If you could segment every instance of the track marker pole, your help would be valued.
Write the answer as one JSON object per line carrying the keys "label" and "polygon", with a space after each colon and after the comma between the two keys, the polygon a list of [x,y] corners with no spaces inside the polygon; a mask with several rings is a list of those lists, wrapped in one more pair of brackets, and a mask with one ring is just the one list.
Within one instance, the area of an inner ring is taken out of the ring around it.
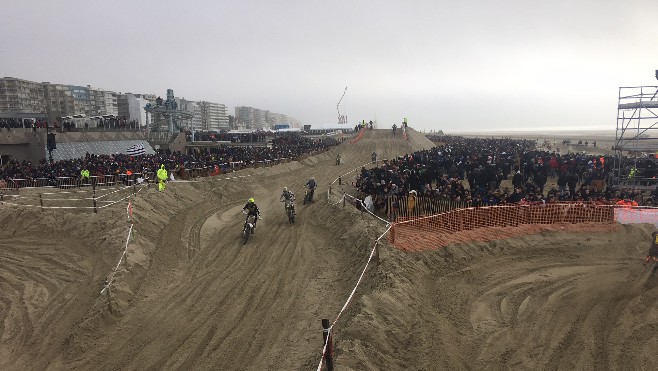
{"label": "track marker pole", "polygon": [[94,213],[97,213],[97,206],[96,191],[94,187],[92,196],[93,200],[93,203]]}
{"label": "track marker pole", "polygon": [[333,349],[332,336],[330,333],[329,319],[322,319],[323,335],[323,344],[327,344],[326,351],[324,357],[326,366],[328,371],[333,371]]}

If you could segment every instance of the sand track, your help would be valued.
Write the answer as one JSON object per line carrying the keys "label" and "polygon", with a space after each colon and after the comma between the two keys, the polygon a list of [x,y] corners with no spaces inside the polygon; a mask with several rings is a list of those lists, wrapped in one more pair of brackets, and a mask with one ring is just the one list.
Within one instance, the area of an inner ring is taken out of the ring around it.
{"label": "sand track", "polygon": [[[391,136],[389,130],[368,131],[357,144],[346,143],[330,151],[298,162],[241,171],[246,177],[229,180],[205,179],[196,183],[170,184],[164,194],[149,188],[134,200],[135,237],[129,246],[129,270],[121,269],[113,289],[116,313],[110,315],[99,292],[106,274],[112,270],[122,250],[127,228],[125,209],[102,210],[98,215],[0,207],[0,220],[5,226],[0,233],[0,369],[55,370],[64,369],[307,370],[316,367],[321,345],[320,318],[335,318],[364,266],[373,239],[385,230],[382,223],[363,217],[353,208],[328,205],[325,195],[327,187],[337,176],[368,162],[373,151],[385,159],[433,145],[420,134],[410,130],[409,142]],[[656,284],[642,272],[640,264],[652,226],[622,227],[617,232],[583,234],[546,232],[521,238],[451,246],[437,251],[409,254],[384,246],[381,265],[369,271],[353,302],[335,329],[337,363],[343,369],[647,369],[657,341],[653,331],[658,321]],[[255,197],[264,215],[254,235],[244,247],[239,240],[243,217],[240,210],[248,197]],[[278,197],[284,185],[297,192],[297,222],[290,226]],[[301,205],[302,186],[311,175],[320,183],[314,204]],[[339,152],[344,163],[335,167],[335,155]]]}

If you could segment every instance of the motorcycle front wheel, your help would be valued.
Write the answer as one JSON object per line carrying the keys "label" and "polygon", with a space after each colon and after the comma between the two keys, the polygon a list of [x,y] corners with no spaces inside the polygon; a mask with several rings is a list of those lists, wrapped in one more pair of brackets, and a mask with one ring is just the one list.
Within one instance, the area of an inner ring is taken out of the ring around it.
{"label": "motorcycle front wheel", "polygon": [[242,233],[242,242],[244,246],[247,242],[249,238],[250,233],[249,232],[247,227],[244,227]]}

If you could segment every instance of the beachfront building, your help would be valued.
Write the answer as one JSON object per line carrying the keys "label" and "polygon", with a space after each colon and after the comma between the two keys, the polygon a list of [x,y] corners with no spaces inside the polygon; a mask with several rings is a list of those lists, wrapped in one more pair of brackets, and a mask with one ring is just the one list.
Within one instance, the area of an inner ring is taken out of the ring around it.
{"label": "beachfront building", "polygon": [[127,122],[137,122],[140,128],[147,125],[146,118],[146,111],[143,109],[146,104],[150,103],[150,100],[139,94],[126,93],[126,94],[117,94],[117,99],[118,117],[125,117]]}
{"label": "beachfront building", "polygon": [[48,82],[37,82],[9,77],[0,78],[0,115],[7,117],[47,117],[50,122],[60,121],[62,117],[78,115],[84,115],[88,117],[103,115],[118,115],[118,93],[88,86],[83,86],[64,84],[52,84]]}
{"label": "beachfront building", "polygon": [[204,101],[200,101],[199,104],[199,108],[201,119],[202,130],[213,131],[228,130],[228,118],[226,105],[222,104]]}
{"label": "beachfront building", "polygon": [[73,96],[73,92],[69,85],[57,84],[52,84],[48,82],[44,82],[43,85],[44,95],[48,119],[51,122],[59,121],[61,117],[85,114],[84,109],[80,109],[80,104],[75,105],[75,99]]}
{"label": "beachfront building", "polygon": [[300,127],[300,121],[284,114],[276,113],[267,110],[263,110],[251,107],[241,106],[235,107],[235,117],[236,127],[254,130],[263,129],[269,129],[275,126],[275,125],[288,124],[292,127]]}
{"label": "beachfront building", "polygon": [[38,117],[44,117],[46,112],[46,107],[43,88],[41,83],[9,77],[0,78],[0,113],[7,117],[27,117],[31,116]]}
{"label": "beachfront building", "polygon": [[[193,101],[182,98],[176,98],[176,101],[180,110],[183,110],[194,114],[191,124],[195,130],[208,131],[212,131],[229,130],[229,120],[226,106],[223,104],[204,101]],[[187,129],[192,129],[191,127]]]}

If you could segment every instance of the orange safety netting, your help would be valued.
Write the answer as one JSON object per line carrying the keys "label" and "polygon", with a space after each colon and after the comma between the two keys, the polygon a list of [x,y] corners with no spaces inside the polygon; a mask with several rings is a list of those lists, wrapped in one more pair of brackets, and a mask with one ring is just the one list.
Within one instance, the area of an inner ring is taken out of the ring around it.
{"label": "orange safety netting", "polygon": [[588,203],[561,203],[557,204],[493,206],[477,208],[456,209],[441,214],[394,223],[388,237],[395,246],[405,251],[420,251],[437,249],[455,243],[477,241],[487,241],[534,233],[544,230],[583,230],[592,231],[592,228],[602,228],[608,230],[615,228],[614,207],[610,205],[600,205]]}
{"label": "orange safety netting", "polygon": [[365,133],[366,129],[364,128],[365,129],[361,129],[357,136],[357,137],[350,141],[351,144],[355,144],[356,143],[360,140],[361,140]]}

